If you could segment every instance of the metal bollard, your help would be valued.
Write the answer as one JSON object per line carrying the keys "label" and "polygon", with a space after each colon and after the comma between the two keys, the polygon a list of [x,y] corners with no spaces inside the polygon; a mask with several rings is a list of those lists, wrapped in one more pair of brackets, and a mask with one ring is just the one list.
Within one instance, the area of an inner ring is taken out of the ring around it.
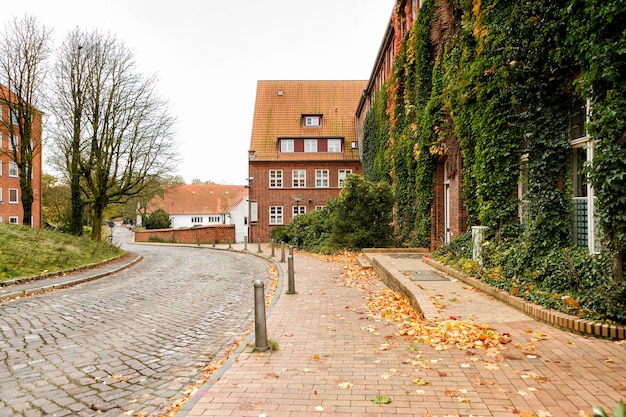
{"label": "metal bollard", "polygon": [[255,350],[259,352],[263,352],[269,349],[267,335],[266,322],[265,305],[264,284],[262,280],[257,280],[254,282],[255,302]]}
{"label": "metal bollard", "polygon": [[228,249],[232,249],[231,240],[229,237],[228,242]]}
{"label": "metal bollard", "polygon": [[262,253],[261,244],[261,239],[259,238],[257,238],[258,248],[257,253]]}
{"label": "metal bollard", "polygon": [[293,256],[293,249],[294,251],[293,245],[289,245],[289,255]]}
{"label": "metal bollard", "polygon": [[242,250],[246,251],[248,250],[247,245],[248,241],[248,237],[246,236],[244,239],[244,249]]}
{"label": "metal bollard", "polygon": [[214,249],[216,246],[216,241],[217,240],[213,239],[212,246]]}
{"label": "metal bollard", "polygon": [[281,257],[280,262],[285,262],[285,243],[283,242],[281,242]]}
{"label": "metal bollard", "polygon": [[274,242],[275,241],[271,240],[271,257],[275,257],[275,247]]}
{"label": "metal bollard", "polygon": [[296,294],[295,288],[294,267],[294,259],[293,255],[289,255],[288,258],[288,289],[287,294]]}

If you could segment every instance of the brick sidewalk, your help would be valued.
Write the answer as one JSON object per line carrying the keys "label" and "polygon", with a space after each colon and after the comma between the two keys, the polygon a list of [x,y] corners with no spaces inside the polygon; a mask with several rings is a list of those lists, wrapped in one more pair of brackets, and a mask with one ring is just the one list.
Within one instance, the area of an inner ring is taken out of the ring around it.
{"label": "brick sidewalk", "polygon": [[[203,416],[295,417],[314,416],[353,417],[396,416],[579,416],[580,410],[591,412],[592,405],[601,405],[609,412],[626,394],[626,349],[624,344],[567,333],[532,319],[458,281],[416,281],[414,290],[433,297],[438,302],[441,321],[450,316],[473,322],[486,322],[498,332],[509,334],[511,342],[496,350],[450,348],[438,350],[427,344],[416,344],[397,335],[397,326],[368,313],[367,295],[384,287],[379,279],[371,279],[356,286],[346,286],[341,278],[341,266],[325,262],[306,254],[295,253],[296,295],[283,294],[269,313],[267,324],[268,337],[278,343],[279,351],[253,354],[249,346],[225,369],[221,370],[219,379],[199,390],[179,414],[190,417]],[[419,260],[391,260],[399,270],[409,269],[433,271]],[[372,399],[388,397],[390,404],[376,404]]]}

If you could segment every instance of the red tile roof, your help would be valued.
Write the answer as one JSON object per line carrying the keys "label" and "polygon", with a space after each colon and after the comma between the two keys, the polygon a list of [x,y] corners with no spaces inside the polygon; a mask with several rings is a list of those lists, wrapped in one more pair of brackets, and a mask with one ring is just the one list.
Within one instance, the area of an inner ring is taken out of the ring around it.
{"label": "red tile roof", "polygon": [[[366,79],[359,81],[258,81],[250,148],[250,160],[359,160],[358,151],[351,151],[351,141],[357,141],[355,114],[360,97],[367,85]],[[304,138],[344,137],[344,153],[288,153],[282,154],[278,152],[278,137]],[[322,127],[303,127],[302,122],[302,115],[323,115]]]}
{"label": "red tile roof", "polygon": [[161,208],[170,215],[194,215],[192,214],[205,215],[225,213],[230,211],[247,197],[248,193],[248,189],[241,185],[200,184],[196,185],[172,185],[166,186],[163,199],[158,195],[149,203],[148,212],[152,212],[159,208]]}

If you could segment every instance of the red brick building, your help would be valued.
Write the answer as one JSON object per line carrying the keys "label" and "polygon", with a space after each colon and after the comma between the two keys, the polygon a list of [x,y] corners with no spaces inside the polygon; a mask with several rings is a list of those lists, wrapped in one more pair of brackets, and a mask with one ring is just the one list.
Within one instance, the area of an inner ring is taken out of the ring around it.
{"label": "red brick building", "polygon": [[272,228],[290,223],[293,217],[326,205],[327,199],[338,197],[344,177],[350,173],[361,174],[355,111],[368,81],[258,81],[249,155],[249,241],[269,241]]}
{"label": "red brick building", "polygon": [[[435,200],[431,212],[431,241],[430,245],[433,249],[449,242],[452,237],[464,233],[467,228],[467,218],[462,195],[462,158],[444,154],[438,157],[435,179]],[[363,136],[362,129],[365,117],[372,105],[377,94],[389,80],[392,75],[395,59],[405,35],[409,31],[416,20],[422,4],[422,0],[397,0],[394,7],[394,13],[387,26],[370,78],[357,106],[356,115],[358,122],[359,146],[362,146]]]}
{"label": "red brick building", "polygon": [[[20,142],[15,116],[9,109],[8,103],[3,99],[8,93],[6,87],[0,86],[0,135],[0,222],[15,224],[23,224],[23,211],[18,167],[12,156],[14,148]],[[41,201],[41,181],[42,173],[41,130],[42,116],[38,111],[35,115],[32,138],[33,159],[32,164],[32,176],[33,198],[31,223],[32,227],[41,227],[42,220]]]}

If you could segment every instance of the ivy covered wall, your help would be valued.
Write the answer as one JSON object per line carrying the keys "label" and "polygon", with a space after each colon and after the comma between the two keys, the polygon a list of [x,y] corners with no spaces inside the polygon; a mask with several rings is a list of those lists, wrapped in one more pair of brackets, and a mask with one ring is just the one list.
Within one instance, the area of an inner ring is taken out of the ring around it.
{"label": "ivy covered wall", "polygon": [[[588,130],[594,145],[594,159],[587,169],[597,196],[596,210],[604,246],[613,259],[613,274],[619,280],[623,279],[626,233],[626,13],[622,0],[547,0],[525,1],[469,0],[425,0],[415,23],[398,43],[392,76],[377,95],[363,126],[363,170],[368,179],[390,181],[395,197],[395,231],[399,244],[428,247],[429,242],[437,160],[456,158],[462,159],[463,197],[469,225],[487,225],[496,240],[512,236],[525,242],[534,256],[568,244],[572,209],[571,156],[568,130],[575,100],[589,100],[591,117]],[[517,195],[521,157],[528,160],[526,203],[524,207],[525,223],[520,227]],[[392,20],[401,21],[399,8]]]}

